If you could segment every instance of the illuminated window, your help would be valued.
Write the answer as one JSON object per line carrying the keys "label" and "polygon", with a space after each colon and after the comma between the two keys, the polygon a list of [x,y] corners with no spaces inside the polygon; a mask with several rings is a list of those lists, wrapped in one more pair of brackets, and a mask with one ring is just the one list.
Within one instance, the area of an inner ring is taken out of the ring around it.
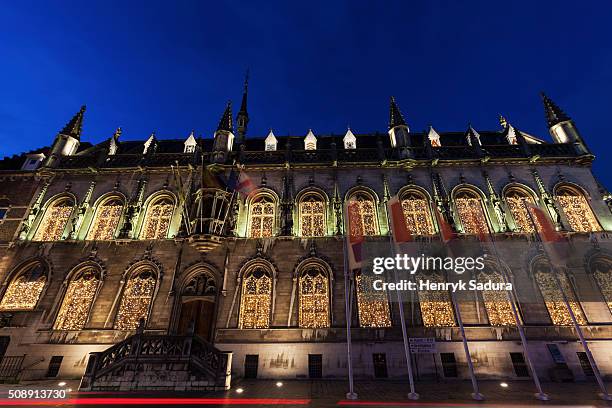
{"label": "illuminated window", "polygon": [[535,228],[526,206],[530,204],[535,206],[535,201],[531,195],[522,189],[513,187],[508,190],[505,195],[505,198],[511,213],[515,222],[516,228],[518,232],[529,233],[535,232]]}
{"label": "illuminated window", "polygon": [[[516,324],[512,310],[506,291],[502,290],[482,290],[482,295],[490,326],[511,326]],[[491,273],[482,273],[478,274],[478,283],[485,283],[490,281],[494,283],[503,283],[505,282],[502,276],[497,270]]]}
{"label": "illuminated window", "polygon": [[300,216],[301,236],[325,236],[326,219],[325,214],[325,203],[322,197],[316,194],[307,194],[300,202],[299,206]]}
{"label": "illuminated window", "polygon": [[135,330],[138,326],[140,318],[147,319],[156,284],[155,272],[148,268],[145,268],[132,275],[125,285],[120,305],[115,324],[115,328],[119,330]]}
{"label": "illuminated window", "polygon": [[101,203],[98,207],[96,211],[93,224],[87,237],[88,240],[109,240],[113,239],[123,210],[123,201],[118,198],[110,198]]}
{"label": "illuminated window", "polygon": [[93,267],[89,267],[78,273],[70,282],[68,286],[54,326],[55,330],[81,330],[87,322],[92,305],[100,280],[99,270]]}
{"label": "illuminated window", "polygon": [[50,203],[44,214],[43,218],[39,226],[36,234],[33,240],[40,241],[56,241],[61,239],[64,230],[72,212],[74,205],[74,201],[69,197],[62,197]]}
{"label": "illuminated window", "polygon": [[603,298],[612,313],[612,262],[610,259],[599,257],[594,260],[591,264],[591,271],[598,286],[602,294]]}
{"label": "illuminated window", "polygon": [[239,328],[268,328],[270,325],[271,303],[272,295],[272,280],[269,272],[259,266],[258,268],[245,274],[242,285],[242,295],[240,311],[240,319]]}
{"label": "illuminated window", "polygon": [[562,292],[552,271],[549,264],[539,260],[534,267],[534,273],[535,279],[543,298],[547,309],[554,325],[563,326],[573,324],[570,314],[563,299],[563,292],[564,293],[573,312],[577,321],[581,325],[586,324],[586,319],[579,303],[576,298],[573,288],[566,274],[557,272],[558,279],[564,291]]}
{"label": "illuminated window", "polygon": [[407,226],[411,234],[418,235],[433,235],[435,232],[428,201],[421,193],[414,191],[410,191],[403,195],[401,203]]}
{"label": "illuminated window", "polygon": [[573,231],[582,232],[600,231],[601,229],[598,222],[589,205],[585,196],[580,192],[572,188],[566,187],[557,188],[556,197]]}
{"label": "illuminated window", "polygon": [[378,228],[376,204],[374,199],[368,194],[360,192],[352,195],[349,200],[349,204],[358,203],[359,217],[356,221],[357,225],[351,227],[361,229],[361,235],[368,236],[378,235]]}
{"label": "illuminated window", "polygon": [[254,238],[271,237],[273,236],[276,206],[274,200],[270,197],[266,195],[261,195],[253,200],[251,204],[250,215],[250,236]]}
{"label": "illuminated window", "polygon": [[148,206],[143,227],[140,236],[141,239],[162,239],[166,238],[174,209],[174,202],[171,198],[164,196],[153,201]]}
{"label": "illuminated window", "polygon": [[389,305],[386,292],[373,289],[373,278],[369,276],[360,273],[356,275],[357,295],[359,322],[361,327],[371,327],[375,328],[386,327],[390,327],[391,323]]}
{"label": "illuminated window", "polygon": [[305,328],[318,328],[329,327],[330,323],[329,312],[329,281],[326,273],[319,266],[311,266],[300,275],[299,282],[299,326]]}
{"label": "illuminated window", "polygon": [[482,201],[480,197],[476,192],[464,190],[455,195],[455,201],[457,212],[462,224],[464,233],[469,234],[479,234],[488,233],[489,231],[488,225]]}
{"label": "illuminated window", "polygon": [[17,274],[9,284],[0,303],[0,310],[33,310],[37,304],[47,280],[46,271],[41,262],[35,262],[25,267],[22,271]]}
{"label": "illuminated window", "polygon": [[[453,307],[448,290],[419,290],[418,295],[421,314],[424,326],[429,327],[433,327],[454,326],[455,324]],[[420,274],[416,281],[427,281],[443,283],[445,280],[437,274],[426,275]]]}

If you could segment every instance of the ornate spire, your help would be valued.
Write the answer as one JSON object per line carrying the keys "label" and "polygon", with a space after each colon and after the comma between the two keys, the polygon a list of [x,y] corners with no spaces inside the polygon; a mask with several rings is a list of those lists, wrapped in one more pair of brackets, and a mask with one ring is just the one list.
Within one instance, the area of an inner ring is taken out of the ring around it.
{"label": "ornate spire", "polygon": [[109,146],[108,155],[112,155],[116,154],[119,144],[118,140],[119,140],[120,135],[122,134],[122,130],[121,127],[118,127],[109,141]]}
{"label": "ornate spire", "polygon": [[390,110],[389,129],[393,128],[400,125],[407,126],[407,124],[404,119],[399,109],[393,96],[391,96],[390,101]]}
{"label": "ornate spire", "polygon": [[468,124],[468,129],[466,130],[465,135],[468,145],[473,146],[477,145],[481,145],[480,136],[478,132],[470,125],[472,124]]}
{"label": "ornate spire", "polygon": [[218,125],[217,131],[224,131],[233,132],[233,123],[231,107],[231,101],[228,101],[226,107],[226,108],[220,121]]}
{"label": "ornate spire", "polygon": [[249,118],[247,108],[248,85],[249,77],[249,70],[247,69],[245,77],[242,99],[240,109],[237,116],[237,127],[239,138],[243,140],[246,135]]}
{"label": "ornate spire", "polygon": [[499,118],[499,122],[502,128],[504,129],[508,126],[508,122],[506,118],[502,115],[500,113]]}
{"label": "ornate spire", "polygon": [[549,128],[561,122],[568,121],[572,119],[564,112],[549,98],[542,91],[540,94],[543,102],[545,113],[545,117]]}
{"label": "ornate spire", "polygon": [[73,117],[60,132],[61,134],[65,135],[70,136],[80,141],[80,136],[81,134],[84,115],[86,109],[86,105],[82,105],[78,113],[73,116]]}

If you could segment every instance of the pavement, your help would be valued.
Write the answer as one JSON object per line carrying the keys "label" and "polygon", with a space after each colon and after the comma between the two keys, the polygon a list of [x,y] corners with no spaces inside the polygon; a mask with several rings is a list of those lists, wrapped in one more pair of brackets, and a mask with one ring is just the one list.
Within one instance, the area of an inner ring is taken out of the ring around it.
{"label": "pavement", "polygon": [[[550,397],[550,401],[541,402],[534,397],[534,383],[527,381],[506,381],[508,387],[501,387],[501,381],[479,381],[480,392],[485,396],[485,401],[474,401],[471,396],[472,386],[469,381],[416,382],[415,387],[420,396],[418,401],[408,400],[409,386],[407,381],[389,380],[382,381],[356,380],[354,390],[359,396],[355,401],[347,399],[348,386],[347,381],[337,380],[238,380],[233,383],[231,390],[210,392],[173,392],[163,391],[129,392],[77,392],[79,381],[68,381],[60,387],[57,381],[25,382],[18,384],[0,384],[0,406],[81,406],[85,407],[102,406],[183,406],[187,407],[202,406],[217,407],[235,405],[247,406],[306,407],[425,407],[509,407],[516,408],[537,406],[556,407],[612,407],[612,402],[606,402],[598,397],[599,389],[595,382],[571,383],[542,383],[543,389]],[[39,390],[44,389],[62,389],[71,390],[67,399],[22,398],[8,399],[8,390]],[[612,390],[612,383],[607,383],[608,389]]]}

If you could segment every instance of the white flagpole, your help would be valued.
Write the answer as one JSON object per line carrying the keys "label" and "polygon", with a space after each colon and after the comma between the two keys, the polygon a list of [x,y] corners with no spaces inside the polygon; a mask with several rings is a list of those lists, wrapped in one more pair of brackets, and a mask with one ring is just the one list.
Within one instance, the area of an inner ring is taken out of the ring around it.
{"label": "white flagpole", "polygon": [[[563,301],[566,307],[586,354],[599,386],[602,392],[598,396],[605,401],[612,401],[612,397],[608,392],[604,382],[601,377],[601,374],[589,348],[581,328],[571,307],[560,280],[558,276],[545,244],[544,244],[538,232],[536,235],[536,239],[541,243],[545,255],[552,268],[551,274],[552,274],[561,293]],[[532,215],[530,210],[527,206],[525,200],[523,202],[532,223],[537,229],[537,225]]]}
{"label": "white flagpole", "polygon": [[350,288],[350,275],[352,274],[348,266],[348,249],[346,239],[346,233],[343,238],[344,252],[344,257],[345,303],[346,329],[347,343],[347,360],[349,383],[349,391],[346,395],[346,399],[355,400],[359,397],[354,391],[352,359],[351,346],[351,322],[352,318]]}
{"label": "white flagpole", "polygon": [[451,291],[451,300],[454,306],[456,316],[462,338],[465,353],[469,370],[469,372],[473,388],[472,398],[477,401],[481,401],[485,399],[484,395],[480,393],[471,358],[468,344],[459,308],[454,292]]}
{"label": "white flagpole", "polygon": [[[549,400],[549,396],[543,392],[539,378],[531,359],[523,326],[517,311],[515,303],[511,291],[506,291],[507,297],[510,304],[513,315],[521,340],[522,346],[528,367],[531,372],[537,390],[538,392],[534,395],[538,400],[545,401]],[[506,269],[502,266],[493,236],[491,233],[491,241],[500,272],[506,284],[510,282]]]}
{"label": "white flagpole", "polygon": [[[406,325],[403,307],[403,302],[400,290],[396,290],[396,292],[399,310],[400,320],[402,332],[404,348],[410,387],[410,392],[407,397],[411,400],[417,400],[420,398],[419,394],[415,392],[415,387],[412,368],[412,364]],[[394,243],[393,237],[392,224],[389,212],[389,207],[387,204],[387,221],[390,228],[390,234],[389,238],[391,247],[391,252],[394,259],[397,252]],[[397,272],[397,268],[394,268],[394,277],[397,283],[399,281]]]}

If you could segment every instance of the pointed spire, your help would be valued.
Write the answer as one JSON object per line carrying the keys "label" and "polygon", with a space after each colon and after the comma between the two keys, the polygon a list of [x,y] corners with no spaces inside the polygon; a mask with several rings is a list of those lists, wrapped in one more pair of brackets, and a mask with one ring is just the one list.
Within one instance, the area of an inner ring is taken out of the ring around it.
{"label": "pointed spire", "polygon": [[78,113],[73,116],[73,117],[60,132],[61,134],[65,135],[70,136],[80,141],[80,138],[84,116],[86,109],[86,105],[82,105]]}
{"label": "pointed spire", "polygon": [[239,138],[239,142],[242,142],[246,136],[249,119],[247,108],[248,85],[249,77],[249,70],[247,69],[245,76],[244,86],[241,104],[240,109],[237,116],[237,130]]}
{"label": "pointed spire", "polygon": [[407,124],[405,121],[393,96],[391,96],[390,101],[390,110],[389,129],[393,128],[400,125],[407,126]]}
{"label": "pointed spire", "polygon": [[248,116],[247,109],[247,101],[248,89],[249,73],[249,69],[247,69],[244,82],[242,99],[239,114],[242,113],[246,114],[246,116]]}
{"label": "pointed spire", "polygon": [[545,117],[549,128],[561,122],[568,121],[572,119],[564,112],[548,97],[542,92],[540,93],[544,107],[545,113]]}
{"label": "pointed spire", "polygon": [[470,125],[472,124],[468,124],[468,128],[465,133],[465,136],[467,141],[470,146],[479,145],[481,145],[480,136],[480,134]]}
{"label": "pointed spire", "polygon": [[156,141],[156,137],[155,132],[154,130],[146,141],[145,141],[144,145],[143,154],[146,154],[153,151],[155,147]]}
{"label": "pointed spire", "polygon": [[231,107],[231,101],[228,101],[225,110],[221,119],[218,125],[217,131],[224,131],[233,132],[233,123]]}
{"label": "pointed spire", "polygon": [[109,145],[109,149],[108,154],[112,155],[116,154],[119,144],[118,140],[122,133],[122,131],[121,127],[118,127],[111,138],[110,137]]}

